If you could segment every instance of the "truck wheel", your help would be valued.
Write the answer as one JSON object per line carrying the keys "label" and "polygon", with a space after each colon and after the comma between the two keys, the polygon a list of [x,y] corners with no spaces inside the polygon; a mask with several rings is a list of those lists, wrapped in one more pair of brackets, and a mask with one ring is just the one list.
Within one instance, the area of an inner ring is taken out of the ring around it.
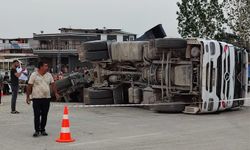
{"label": "truck wheel", "polygon": [[151,107],[150,109],[157,112],[166,113],[179,113],[184,111],[186,105],[182,103],[178,102],[174,103],[172,103],[168,105],[163,105],[151,106]]}
{"label": "truck wheel", "polygon": [[113,98],[113,94],[111,90],[98,90],[100,89],[96,90],[92,88],[89,88],[88,90],[89,98],[92,99],[96,99],[109,98]]}
{"label": "truck wheel", "polygon": [[86,53],[86,60],[94,61],[99,60],[105,60],[109,59],[109,56],[108,51],[90,51],[92,52],[88,51]]}
{"label": "truck wheel", "polygon": [[93,41],[89,42],[85,42],[83,45],[85,50],[88,51],[104,51],[104,50],[108,51],[108,46],[106,41]]}
{"label": "truck wheel", "polygon": [[170,49],[182,49],[187,47],[187,41],[183,39],[177,38],[165,38],[163,39],[157,39],[155,40],[155,44],[157,48]]}
{"label": "truck wheel", "polygon": [[68,76],[67,78],[65,78],[61,80],[57,80],[55,83],[58,91],[65,91],[72,86],[72,83],[70,79],[69,78]]}
{"label": "truck wheel", "polygon": [[110,104],[114,104],[114,102],[113,98],[100,98],[98,99],[89,99],[89,102],[84,104],[88,105],[101,105]]}

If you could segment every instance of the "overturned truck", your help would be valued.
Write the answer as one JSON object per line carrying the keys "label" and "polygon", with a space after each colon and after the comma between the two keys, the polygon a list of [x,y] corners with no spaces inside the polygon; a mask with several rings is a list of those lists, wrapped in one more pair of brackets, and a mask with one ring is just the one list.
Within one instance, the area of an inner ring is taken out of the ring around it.
{"label": "overturned truck", "polygon": [[159,24],[135,41],[120,42],[108,41],[96,41],[84,43],[82,48],[83,56],[81,60],[90,62],[93,66],[89,71],[88,80],[93,82],[92,86],[85,90],[85,104],[90,105],[115,104],[152,104],[151,109],[156,111],[167,112],[204,113],[210,113],[234,108],[238,108],[244,105],[244,99],[247,93],[247,80],[248,74],[247,70],[248,56],[246,51],[230,44],[213,40],[200,39],[196,38],[185,39],[175,38],[165,38],[165,32]]}

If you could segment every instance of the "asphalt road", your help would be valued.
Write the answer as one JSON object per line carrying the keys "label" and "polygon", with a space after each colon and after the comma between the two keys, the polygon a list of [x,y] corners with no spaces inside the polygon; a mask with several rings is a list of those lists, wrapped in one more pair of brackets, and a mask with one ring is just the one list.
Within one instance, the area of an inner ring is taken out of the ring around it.
{"label": "asphalt road", "polygon": [[113,150],[201,150],[250,150],[250,106],[245,107],[238,111],[230,111],[217,114],[199,115],[175,114],[161,114],[139,108],[75,108],[69,103],[71,127],[72,136],[77,140],[73,143],[64,144],[54,142],[59,135],[63,110],[63,106],[53,103],[50,110],[47,127],[48,137],[43,137],[33,138],[33,116],[32,107],[25,104],[23,96],[19,96],[17,107],[21,113],[17,115],[10,114],[10,97],[8,96],[3,98],[4,103],[0,108],[0,149],[3,150]]}

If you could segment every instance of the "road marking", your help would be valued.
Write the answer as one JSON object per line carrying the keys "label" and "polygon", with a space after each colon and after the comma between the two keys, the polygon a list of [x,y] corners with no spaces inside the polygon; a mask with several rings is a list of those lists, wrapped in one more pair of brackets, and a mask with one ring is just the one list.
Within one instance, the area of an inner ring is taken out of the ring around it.
{"label": "road marking", "polygon": [[71,144],[69,145],[72,146],[78,146],[82,145],[97,144],[101,143],[112,142],[122,140],[126,140],[130,141],[132,139],[140,138],[144,137],[157,136],[163,133],[161,132],[157,132],[153,133],[145,134],[138,135],[134,135],[122,137],[119,137],[111,139],[107,139],[94,141],[86,142]]}

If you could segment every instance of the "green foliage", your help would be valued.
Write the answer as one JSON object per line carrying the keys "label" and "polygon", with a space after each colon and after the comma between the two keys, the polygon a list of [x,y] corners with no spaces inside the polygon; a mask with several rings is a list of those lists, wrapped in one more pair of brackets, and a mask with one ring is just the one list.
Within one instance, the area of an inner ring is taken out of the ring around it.
{"label": "green foliage", "polygon": [[231,28],[235,35],[237,35],[243,43],[248,41],[249,43],[250,41],[250,0],[226,0],[225,2],[225,6],[228,17],[228,26]]}
{"label": "green foliage", "polygon": [[196,37],[205,38],[220,39],[225,29],[224,25],[226,22],[223,12],[223,4],[219,3],[218,0],[181,0],[183,1],[177,3],[178,8],[179,6],[179,11],[177,11],[178,29],[178,31],[182,37],[186,38],[187,37]]}

